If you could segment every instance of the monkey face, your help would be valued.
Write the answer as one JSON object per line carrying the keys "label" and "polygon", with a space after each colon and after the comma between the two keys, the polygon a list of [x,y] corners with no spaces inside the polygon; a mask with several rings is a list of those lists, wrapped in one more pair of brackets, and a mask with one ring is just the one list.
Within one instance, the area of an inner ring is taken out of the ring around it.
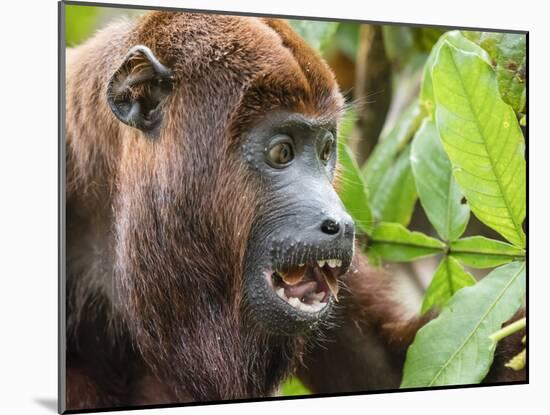
{"label": "monkey face", "polygon": [[247,165],[260,179],[265,199],[257,220],[252,230],[246,263],[246,299],[255,311],[254,315],[257,321],[270,332],[290,335],[306,331],[315,327],[328,316],[333,303],[338,297],[338,279],[349,267],[353,253],[354,227],[352,219],[345,210],[332,185],[336,161],[336,122],[315,120],[296,113],[279,112],[266,117],[249,132],[242,146],[242,155]]}

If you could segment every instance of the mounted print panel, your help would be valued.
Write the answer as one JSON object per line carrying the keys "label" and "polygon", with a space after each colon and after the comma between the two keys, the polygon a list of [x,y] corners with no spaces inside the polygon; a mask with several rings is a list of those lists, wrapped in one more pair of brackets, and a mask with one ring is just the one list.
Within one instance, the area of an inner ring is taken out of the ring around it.
{"label": "mounted print panel", "polygon": [[526,244],[527,32],[475,29],[279,16],[60,2],[60,89],[62,205],[60,299],[60,412],[75,412],[338,395],[526,382]]}

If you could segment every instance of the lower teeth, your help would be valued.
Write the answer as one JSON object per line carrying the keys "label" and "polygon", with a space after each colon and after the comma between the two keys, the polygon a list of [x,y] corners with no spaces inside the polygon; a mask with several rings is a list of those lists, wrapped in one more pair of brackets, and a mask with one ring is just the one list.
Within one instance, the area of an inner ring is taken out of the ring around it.
{"label": "lower teeth", "polygon": [[306,297],[312,302],[308,303],[303,302],[297,297],[293,297],[287,298],[284,292],[284,288],[280,288],[275,291],[279,297],[286,301],[295,308],[307,312],[317,312],[323,309],[328,303],[322,301],[325,295],[326,294],[322,292],[310,294]]}

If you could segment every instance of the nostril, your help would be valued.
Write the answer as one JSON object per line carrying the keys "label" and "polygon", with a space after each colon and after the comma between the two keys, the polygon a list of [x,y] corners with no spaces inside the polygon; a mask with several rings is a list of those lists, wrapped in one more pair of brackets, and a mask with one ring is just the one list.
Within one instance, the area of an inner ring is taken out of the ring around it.
{"label": "nostril", "polygon": [[321,228],[322,232],[330,235],[334,235],[340,232],[340,227],[339,223],[332,219],[327,219],[321,224]]}

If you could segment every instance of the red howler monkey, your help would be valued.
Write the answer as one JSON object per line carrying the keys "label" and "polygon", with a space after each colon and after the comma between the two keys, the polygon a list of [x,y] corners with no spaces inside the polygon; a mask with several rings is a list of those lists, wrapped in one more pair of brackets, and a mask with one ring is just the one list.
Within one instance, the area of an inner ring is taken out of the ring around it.
{"label": "red howler monkey", "polygon": [[134,21],[112,24],[80,47],[67,50],[66,95],[66,226],[67,278],[66,409],[77,409],[261,397],[274,394],[284,378],[296,372],[314,392],[362,391],[398,387],[406,348],[424,319],[407,319],[378,272],[370,268],[359,251],[353,255],[354,225],[332,186],[336,162],[336,128],[345,103],[329,68],[283,20],[170,12],[151,12]]}

